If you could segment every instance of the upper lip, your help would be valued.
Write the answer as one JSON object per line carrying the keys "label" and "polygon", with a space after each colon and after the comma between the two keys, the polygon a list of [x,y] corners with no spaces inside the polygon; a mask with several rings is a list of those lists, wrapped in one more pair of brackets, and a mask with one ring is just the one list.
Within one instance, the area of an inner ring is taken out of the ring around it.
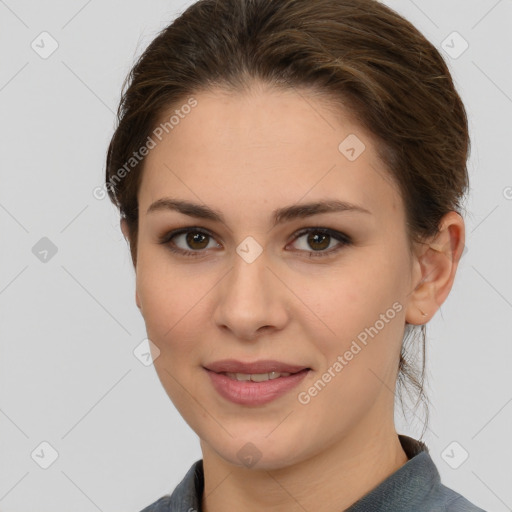
{"label": "upper lip", "polygon": [[273,371],[283,373],[296,373],[305,369],[309,369],[307,366],[290,364],[274,360],[263,360],[251,362],[244,362],[232,359],[226,359],[210,363],[204,366],[207,369],[217,373],[227,372],[232,373],[257,374],[258,373],[268,373]]}

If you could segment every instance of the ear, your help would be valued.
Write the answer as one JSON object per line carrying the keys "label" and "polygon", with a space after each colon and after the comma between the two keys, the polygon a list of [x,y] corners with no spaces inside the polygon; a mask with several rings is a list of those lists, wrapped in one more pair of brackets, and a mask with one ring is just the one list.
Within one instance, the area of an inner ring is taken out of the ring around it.
{"label": "ear", "polygon": [[[123,234],[123,235],[128,242],[130,241],[130,235],[128,227],[128,224],[125,218],[121,218],[120,223],[120,227]],[[140,298],[139,298],[137,290],[136,289],[135,296],[135,301],[137,306],[141,311],[142,313],[142,308]]]}
{"label": "ear", "polygon": [[126,240],[129,241],[130,237],[129,236],[128,223],[127,221],[123,216],[120,221],[120,227],[123,234]]}
{"label": "ear", "polygon": [[440,223],[438,235],[428,242],[421,244],[421,248],[417,249],[414,262],[413,283],[415,287],[410,294],[410,298],[406,310],[406,322],[415,325],[421,325],[431,319],[450,293],[454,281],[457,268],[464,249],[465,241],[465,227],[463,218],[455,211],[451,211],[444,216]]}

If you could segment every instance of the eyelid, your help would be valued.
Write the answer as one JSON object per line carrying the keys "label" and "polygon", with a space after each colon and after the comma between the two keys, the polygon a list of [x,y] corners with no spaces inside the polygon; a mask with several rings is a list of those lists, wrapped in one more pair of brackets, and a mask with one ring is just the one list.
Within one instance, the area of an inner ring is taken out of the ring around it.
{"label": "eyelid", "polygon": [[327,258],[334,255],[345,247],[353,245],[353,241],[351,237],[340,231],[329,228],[318,226],[310,226],[295,232],[291,241],[293,242],[305,235],[311,232],[315,233],[319,233],[330,236],[331,238],[336,240],[339,243],[329,250],[319,251],[309,251],[299,250],[298,252],[308,253],[310,258],[321,257]]}
{"label": "eyelid", "polygon": [[199,227],[193,226],[188,226],[186,227],[178,228],[164,233],[163,235],[158,237],[158,243],[166,246],[170,250],[175,253],[185,256],[189,255],[195,257],[200,257],[207,250],[190,250],[173,247],[171,244],[171,240],[176,237],[190,232],[195,233],[200,233],[209,237],[214,240],[216,240],[216,236],[207,229]]}
{"label": "eyelid", "polygon": [[336,239],[340,239],[348,243],[352,242],[352,239],[346,234],[340,231],[333,229],[325,227],[317,226],[311,226],[300,229],[293,234],[293,238],[291,238],[291,242],[302,236],[311,232],[316,232],[325,234],[330,236]]}

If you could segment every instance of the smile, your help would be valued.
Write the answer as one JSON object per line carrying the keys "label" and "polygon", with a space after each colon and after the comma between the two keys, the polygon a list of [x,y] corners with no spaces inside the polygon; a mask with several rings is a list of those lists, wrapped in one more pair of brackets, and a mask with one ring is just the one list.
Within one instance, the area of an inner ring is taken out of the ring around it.
{"label": "smile", "polygon": [[235,373],[217,373],[205,368],[213,387],[219,396],[231,402],[239,405],[254,406],[264,405],[284,396],[301,382],[308,374],[311,370],[308,367],[295,373],[273,371],[268,373],[253,374]]}

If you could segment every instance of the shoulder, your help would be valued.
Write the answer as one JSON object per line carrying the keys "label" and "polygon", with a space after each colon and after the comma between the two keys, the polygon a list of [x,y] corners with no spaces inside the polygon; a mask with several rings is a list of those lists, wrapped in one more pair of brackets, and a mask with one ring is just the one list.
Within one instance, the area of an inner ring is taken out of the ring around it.
{"label": "shoulder", "polygon": [[152,504],[142,510],[141,512],[198,512],[201,508],[201,499],[204,486],[204,476],[203,471],[202,458],[193,464],[184,477],[171,494],[166,494]]}
{"label": "shoulder", "polygon": [[171,496],[164,496],[152,504],[142,510],[141,512],[167,512],[171,511]]}
{"label": "shoulder", "polygon": [[403,435],[399,435],[400,442],[410,460],[392,476],[387,480],[394,483],[393,487],[399,489],[398,494],[394,497],[390,491],[392,506],[398,503],[403,507],[399,510],[414,510],[418,512],[486,512],[471,502],[462,495],[444,484],[441,480],[439,472],[430,455],[429,450],[425,443]]}
{"label": "shoulder", "polygon": [[486,512],[468,500],[463,496],[452,489],[441,483],[433,489],[433,503],[438,504],[439,508],[435,508],[440,512]]}
{"label": "shoulder", "polygon": [[195,507],[189,506],[190,504],[181,503],[177,503],[173,496],[167,495],[162,497],[152,504],[142,510],[141,512],[175,512],[179,511],[190,512],[199,512]]}

